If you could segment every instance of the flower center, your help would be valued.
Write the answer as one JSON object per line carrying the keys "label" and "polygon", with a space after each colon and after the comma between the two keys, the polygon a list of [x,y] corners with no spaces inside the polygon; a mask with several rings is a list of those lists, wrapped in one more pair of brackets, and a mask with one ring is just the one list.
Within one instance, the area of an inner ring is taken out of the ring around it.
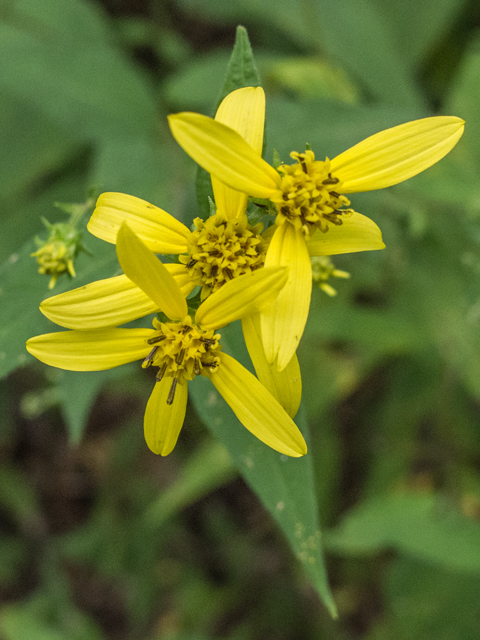
{"label": "flower center", "polygon": [[211,372],[216,371],[220,363],[219,353],[221,349],[219,342],[220,334],[215,334],[214,330],[203,331],[192,322],[189,315],[182,322],[172,323],[163,323],[155,318],[153,324],[156,331],[147,341],[153,348],[142,364],[143,369],[153,365],[159,368],[156,378],[160,382],[165,376],[172,377],[172,384],[167,400],[167,404],[172,404],[178,382],[182,383],[186,380],[191,380],[197,375],[205,375],[205,368]]}
{"label": "flower center", "polygon": [[211,293],[217,290],[227,281],[264,266],[265,254],[264,244],[260,233],[263,227],[260,223],[253,228],[248,222],[246,214],[239,218],[228,218],[224,213],[217,213],[204,221],[200,217],[194,220],[196,230],[191,234],[187,249],[188,255],[179,257],[180,262],[186,265],[191,280],[202,287],[201,297],[202,301]]}
{"label": "flower center", "polygon": [[276,205],[278,212],[276,222],[277,226],[288,220],[308,238],[316,229],[327,232],[330,224],[342,225],[341,215],[351,214],[353,210],[341,208],[350,206],[350,201],[338,192],[341,187],[341,181],[330,173],[330,160],[316,161],[314,153],[307,149],[305,153],[291,152],[291,157],[296,160],[298,164],[288,165],[281,165],[278,169],[281,175],[281,189],[282,193],[271,199]]}

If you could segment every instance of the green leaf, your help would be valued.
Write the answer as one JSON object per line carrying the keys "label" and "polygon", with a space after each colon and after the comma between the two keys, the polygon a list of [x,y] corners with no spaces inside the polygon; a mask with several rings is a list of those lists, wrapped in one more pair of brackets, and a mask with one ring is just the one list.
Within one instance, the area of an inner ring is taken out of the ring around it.
{"label": "green leaf", "polygon": [[420,64],[425,58],[438,44],[444,40],[466,5],[466,0],[423,0],[419,2],[415,0],[401,0],[403,2],[379,0],[374,0],[373,3],[384,18],[398,50],[402,52],[402,56],[416,72]]}
{"label": "green leaf", "polygon": [[480,586],[480,576],[459,574],[401,557],[388,568],[385,583],[386,608],[389,614],[390,632],[386,637],[402,640],[424,640],[429,637],[438,640],[450,640],[454,638],[465,640],[476,640],[478,636],[478,597]]}
{"label": "green leaf", "polygon": [[255,86],[261,86],[260,77],[254,59],[246,28],[238,26],[236,32],[236,39],[230,60],[228,66],[226,79],[221,92],[217,105],[231,92],[242,87]]}
{"label": "green leaf", "polygon": [[454,506],[441,496],[418,493],[385,496],[370,500],[359,505],[351,510],[337,527],[325,534],[327,547],[331,552],[350,555],[369,555],[387,548],[393,548],[415,558],[452,570],[467,573],[480,573],[480,527],[479,523],[457,512]]}
{"label": "green leaf", "polygon": [[[200,415],[216,437],[227,449],[235,465],[277,522],[286,536],[292,549],[332,615],[336,617],[336,608],[328,585],[322,549],[322,538],[318,518],[312,457],[308,455],[295,459],[279,454],[262,443],[246,430],[208,380],[198,376],[190,386],[191,396]],[[239,322],[222,330],[222,345],[239,359],[245,352]],[[308,443],[308,430],[303,409],[295,419]]]}
{"label": "green leaf", "polygon": [[[326,0],[316,0],[318,24],[322,44],[329,55],[343,64],[347,71],[360,79],[366,88],[377,99],[387,104],[417,107],[424,106],[424,101],[418,91],[403,54],[403,48],[395,48],[394,41],[395,28],[389,25],[382,12],[370,2],[360,2],[356,0],[337,0],[333,2]],[[339,24],[342,32],[339,38]]]}
{"label": "green leaf", "polygon": [[57,386],[59,400],[61,404],[61,409],[66,422],[70,444],[78,445],[81,441],[93,403],[105,383],[120,376],[125,374],[125,367],[103,371],[87,372],[59,371]]}
{"label": "green leaf", "polygon": [[0,57],[9,62],[0,68],[0,88],[2,93],[8,93],[36,106],[62,126],[70,127],[84,138],[115,136],[120,128],[125,136],[134,135],[146,130],[154,131],[156,116],[152,95],[147,83],[110,43],[106,20],[97,6],[77,0],[44,0],[40,11],[38,5],[30,0],[22,0],[11,4],[4,21],[0,23]]}
{"label": "green leaf", "polygon": [[[244,27],[238,26],[236,33],[236,40],[228,66],[226,79],[221,92],[217,105],[217,107],[227,94],[237,89],[248,86],[259,86],[260,82],[259,75],[253,57],[253,53],[249,41],[247,32]],[[196,176],[197,201],[200,215],[204,220],[210,216],[210,208],[208,202],[209,197],[213,199],[213,192],[209,174],[202,168],[198,166]]]}
{"label": "green leaf", "polygon": [[459,144],[463,153],[463,157],[472,160],[478,171],[480,164],[480,123],[478,117],[478,107],[480,100],[480,38],[477,37],[469,46],[464,56],[463,61],[454,82],[452,93],[445,106],[445,110],[466,120],[467,132]]}

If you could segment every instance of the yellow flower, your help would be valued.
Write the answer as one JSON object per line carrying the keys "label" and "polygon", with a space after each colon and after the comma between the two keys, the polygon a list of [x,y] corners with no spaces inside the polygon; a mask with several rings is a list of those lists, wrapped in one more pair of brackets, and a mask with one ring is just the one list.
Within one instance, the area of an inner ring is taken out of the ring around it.
{"label": "yellow flower", "polygon": [[164,323],[154,320],[154,329],[132,329],[112,328],[84,331],[75,330],[37,336],[27,341],[27,350],[44,363],[68,370],[87,371],[107,369],[142,358],[144,367],[158,366],[157,381],[146,408],[144,427],[146,442],[153,452],[166,456],[174,448],[185,416],[187,397],[187,382],[197,375],[207,376],[245,427],[266,444],[286,455],[297,457],[305,454],[307,450],[304,439],[294,422],[258,380],[233,358],[221,352],[220,337],[216,330],[235,320],[259,311],[274,298],[287,281],[286,268],[271,268],[258,270],[251,274],[230,281],[200,305],[193,320],[184,296],[175,280],[165,267],[127,225],[123,224],[119,231],[117,241],[117,254],[125,275],[142,290],[155,306],[162,309],[171,322]]}
{"label": "yellow flower", "polygon": [[[331,160],[318,161],[310,148],[303,153],[292,152],[293,165],[281,165],[277,171],[261,158],[258,147],[250,146],[238,127],[194,113],[180,113],[169,117],[170,127],[176,140],[198,164],[227,186],[251,197],[270,200],[275,206],[277,214],[265,260],[265,266],[290,266],[289,280],[274,304],[261,315],[261,329],[267,360],[282,370],[292,358],[303,332],[309,311],[312,283],[310,256],[328,255],[384,248],[380,232],[372,221],[349,208],[350,203],[345,194],[384,188],[406,180],[434,164],[450,151],[463,134],[464,121],[454,117],[425,118],[385,130],[368,138]],[[231,93],[241,100],[243,92],[253,90],[248,88]],[[263,110],[259,100],[256,109]],[[251,117],[259,119],[258,112]]]}
{"label": "yellow flower", "polygon": [[[141,199],[121,193],[104,193],[98,199],[96,208],[88,224],[88,231],[107,242],[115,243],[120,226],[125,221],[153,252],[167,254],[178,254],[180,264],[165,264],[187,297],[195,286],[200,286],[202,300],[236,277],[251,273],[264,265],[268,240],[262,237],[263,224],[251,226],[246,216],[247,196],[212,178],[217,213],[204,221],[200,217],[194,220],[195,228],[193,232],[165,211]],[[43,301],[40,308],[48,318],[66,328],[83,330],[117,326],[159,310],[150,298],[124,275],[93,283]],[[296,414],[300,405],[302,385],[299,365],[295,353],[282,373],[266,361],[261,335],[260,315],[256,313],[241,320],[247,348],[259,379],[293,418]],[[240,99],[233,93],[221,103],[216,117],[237,128],[259,153],[262,147],[264,123],[264,92],[252,89],[241,94]]]}

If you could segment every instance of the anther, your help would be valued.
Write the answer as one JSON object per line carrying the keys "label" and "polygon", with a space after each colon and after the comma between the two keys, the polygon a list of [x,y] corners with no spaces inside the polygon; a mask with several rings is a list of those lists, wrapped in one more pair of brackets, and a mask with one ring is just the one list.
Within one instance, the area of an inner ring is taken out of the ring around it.
{"label": "anther", "polygon": [[154,356],[157,350],[158,350],[158,346],[155,346],[151,351],[147,357],[143,360],[142,365],[142,366],[146,367],[150,365],[153,361]]}
{"label": "anther", "polygon": [[192,268],[195,266],[198,261],[192,258],[186,265],[186,267],[187,269]]}
{"label": "anther", "polygon": [[307,167],[304,160],[303,159],[299,159],[299,161],[301,165],[304,172],[305,173],[307,174],[308,172]]}
{"label": "anther", "polygon": [[163,378],[165,374],[167,367],[167,361],[165,361],[161,368],[159,370],[156,375],[156,379],[157,381],[161,381]]}
{"label": "anther", "polygon": [[162,335],[154,336],[146,341],[149,344],[155,344],[162,341],[162,340],[166,339],[166,336],[164,334],[160,334]]}
{"label": "anther", "polygon": [[330,195],[334,197],[340,197],[340,194],[332,190],[331,192],[330,190]]}
{"label": "anther", "polygon": [[176,377],[174,377],[170,389],[167,399],[167,404],[170,405],[173,403],[176,389],[178,380]]}
{"label": "anther", "polygon": [[194,374],[196,375],[200,375],[201,371],[199,362],[195,358],[194,363]]}
{"label": "anther", "polygon": [[225,274],[230,278],[231,281],[234,277],[234,275],[230,268],[224,268],[224,270]]}
{"label": "anther", "polygon": [[177,365],[180,365],[182,362],[184,358],[185,352],[185,348],[182,348],[177,354],[175,358],[175,361]]}
{"label": "anther", "polygon": [[182,332],[184,334],[188,333],[192,328],[191,326],[187,325],[185,326],[184,327],[184,328]]}
{"label": "anther", "polygon": [[332,177],[330,173],[328,175],[329,177],[322,182],[322,184],[327,185],[334,184],[338,184],[339,180],[338,178]]}

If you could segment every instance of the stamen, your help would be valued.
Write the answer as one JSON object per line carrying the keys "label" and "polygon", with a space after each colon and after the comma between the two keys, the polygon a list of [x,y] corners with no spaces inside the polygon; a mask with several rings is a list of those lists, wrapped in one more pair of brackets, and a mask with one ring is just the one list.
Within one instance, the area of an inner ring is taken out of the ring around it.
{"label": "stamen", "polygon": [[158,346],[155,346],[151,351],[148,356],[144,359],[142,363],[142,367],[146,368],[152,364],[154,356],[158,349]]}
{"label": "stamen", "polygon": [[173,402],[178,381],[178,377],[174,377],[172,383],[167,399],[167,404],[171,406]]}
{"label": "stamen", "polygon": [[196,375],[200,375],[201,371],[199,362],[196,359],[194,362],[194,374]]}
{"label": "stamen", "polygon": [[185,353],[185,349],[183,347],[176,356],[175,361],[177,365],[180,365],[183,361]]}
{"label": "stamen", "polygon": [[162,334],[163,335],[153,336],[153,337],[148,339],[147,342],[149,344],[155,344],[162,341],[166,338],[166,336]]}
{"label": "stamen", "polygon": [[167,361],[164,362],[164,363],[157,373],[156,378],[157,381],[161,381],[163,378],[165,374],[167,367]]}
{"label": "stamen", "polygon": [[339,184],[339,179],[331,176],[330,172],[328,175],[329,177],[322,182],[322,184],[327,185]]}

